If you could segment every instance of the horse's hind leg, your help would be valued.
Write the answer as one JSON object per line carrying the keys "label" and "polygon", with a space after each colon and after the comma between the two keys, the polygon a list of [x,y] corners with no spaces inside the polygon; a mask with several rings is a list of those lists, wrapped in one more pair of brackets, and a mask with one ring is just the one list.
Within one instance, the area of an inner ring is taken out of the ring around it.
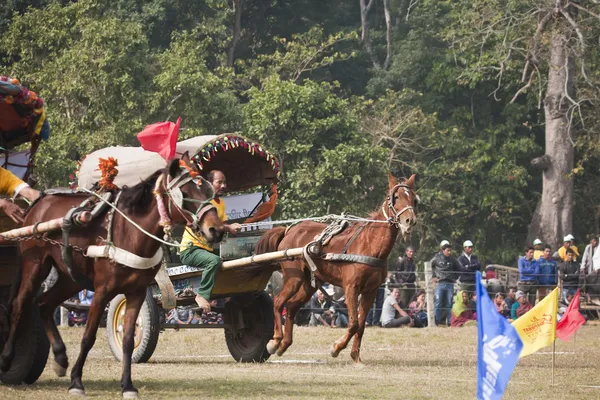
{"label": "horse's hind leg", "polygon": [[80,353],[71,371],[71,384],[69,388],[69,394],[84,396],[85,393],[81,378],[84,364],[87,356],[94,344],[96,339],[97,330],[103,313],[106,306],[114,295],[109,296],[104,287],[96,290],[90,307],[86,324],[81,344]]}
{"label": "horse's hind leg", "polygon": [[365,328],[367,315],[372,305],[377,293],[377,288],[375,291],[368,293],[363,293],[360,301],[358,317],[358,329],[355,335],[351,352],[351,357],[355,363],[361,363],[360,354],[360,347]]}
{"label": "horse's hind leg", "polygon": [[131,376],[131,370],[132,356],[134,348],[134,338],[136,323],[140,309],[145,299],[146,293],[146,289],[144,286],[142,289],[134,293],[126,295],[126,300],[125,323],[123,341],[123,370],[121,384],[123,398],[127,399],[138,398],[138,390],[133,386]]}
{"label": "horse's hind leg", "polygon": [[[358,296],[358,292],[356,286],[346,286],[344,289],[346,296],[346,301],[348,312],[348,329],[346,333],[332,345],[331,352],[331,357],[337,357],[342,350],[346,348],[351,338],[358,331],[358,312],[357,308]],[[363,319],[367,316],[361,315]],[[371,301],[373,301],[372,297]]]}
{"label": "horse's hind leg", "polygon": [[22,278],[18,289],[10,307],[11,317],[11,323],[9,335],[0,358],[0,371],[5,372],[9,370],[14,356],[14,347],[17,331],[22,324],[22,317],[33,304],[34,296],[40,286],[44,276],[41,266],[41,258],[31,257],[27,260],[22,262],[22,271],[21,269]]}
{"label": "horse's hind leg", "polygon": [[275,354],[280,345],[283,336],[283,332],[281,323],[283,307],[290,298],[298,292],[304,278],[302,267],[300,262],[287,262],[283,264],[284,285],[279,295],[274,298],[274,334],[273,339],[269,341],[266,348],[270,354]]}
{"label": "horse's hind leg", "polygon": [[304,280],[302,285],[298,292],[287,302],[287,317],[285,325],[285,332],[283,340],[277,350],[277,355],[281,356],[291,345],[293,341],[293,327],[296,314],[305,303],[310,300],[316,289],[310,286],[310,283],[306,280]]}
{"label": "horse's hind leg", "polygon": [[79,291],[78,285],[65,275],[59,273],[59,277],[54,286],[42,295],[38,302],[40,306],[40,313],[41,317],[44,322],[45,330],[51,345],[54,356],[53,371],[60,377],[65,376],[68,366],[68,360],[65,345],[54,321],[54,311],[61,303]]}

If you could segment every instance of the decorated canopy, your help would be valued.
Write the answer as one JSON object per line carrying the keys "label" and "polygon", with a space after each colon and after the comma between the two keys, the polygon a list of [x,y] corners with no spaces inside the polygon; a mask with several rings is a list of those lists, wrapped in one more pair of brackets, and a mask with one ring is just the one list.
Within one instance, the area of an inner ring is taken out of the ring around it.
{"label": "decorated canopy", "polygon": [[[227,179],[229,191],[238,191],[261,185],[277,183],[280,169],[279,162],[269,151],[259,144],[241,136],[230,134],[200,136],[177,143],[175,156],[180,158],[186,151],[205,176],[210,170],[217,169],[223,171]],[[100,179],[101,173],[98,167],[98,159],[112,157],[118,160],[118,174],[113,183],[120,187],[124,185],[133,186],[150,175],[158,169],[166,167],[167,163],[158,153],[146,151],[140,147],[124,147],[118,146],[101,149],[89,154],[82,162],[78,174],[78,185],[89,189],[96,182]]]}
{"label": "decorated canopy", "polygon": [[[35,93],[22,86],[18,80],[4,76],[0,76],[0,166],[9,170],[24,181],[31,171],[32,160],[41,139],[48,139],[50,132],[48,122],[46,118],[43,100]],[[10,151],[15,147],[31,141],[31,148],[18,152]]]}

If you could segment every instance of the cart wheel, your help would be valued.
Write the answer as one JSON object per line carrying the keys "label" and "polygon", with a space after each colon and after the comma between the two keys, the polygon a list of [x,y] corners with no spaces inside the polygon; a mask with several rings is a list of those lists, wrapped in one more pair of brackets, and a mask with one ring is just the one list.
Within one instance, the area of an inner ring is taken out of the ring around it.
{"label": "cart wheel", "polygon": [[[27,315],[30,317],[23,320],[15,345],[15,356],[8,372],[0,373],[0,379],[3,383],[12,385],[25,384],[33,384],[37,380],[44,370],[49,354],[50,345],[44,329],[42,321],[37,307],[29,306],[32,308],[23,311],[23,316]],[[6,335],[2,334],[2,339],[1,344],[3,348]]]}
{"label": "cart wheel", "polygon": [[[247,297],[240,296],[231,299],[226,305],[226,310],[224,315],[225,323],[232,327],[225,329],[225,337],[228,349],[233,358],[239,362],[264,362],[271,356],[266,349],[267,342],[272,339],[274,328],[273,302],[266,292],[262,292],[257,295],[251,295]],[[243,320],[243,327],[240,326]]]}
{"label": "cart wheel", "polygon": [[[146,294],[146,298],[141,308],[136,322],[136,326],[134,338],[134,347],[132,358],[132,363],[144,363],[148,361],[152,355],[157,345],[160,328],[158,307],[149,289]],[[111,301],[108,312],[107,319],[107,330],[108,342],[112,353],[118,361],[122,361],[123,352],[122,354],[124,321],[126,306],[126,299],[124,295],[118,295]]]}

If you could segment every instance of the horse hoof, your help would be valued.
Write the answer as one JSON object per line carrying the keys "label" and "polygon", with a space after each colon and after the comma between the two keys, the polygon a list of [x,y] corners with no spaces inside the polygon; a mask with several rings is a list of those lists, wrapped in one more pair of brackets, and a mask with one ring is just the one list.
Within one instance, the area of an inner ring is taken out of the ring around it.
{"label": "horse hoof", "polygon": [[137,391],[125,391],[127,392],[123,392],[122,397],[123,395],[123,399],[138,399],[139,397],[139,395]]}
{"label": "horse hoof", "polygon": [[54,360],[53,367],[52,365],[53,370],[58,377],[62,377],[66,376],[67,368],[62,366],[55,361]]}
{"label": "horse hoof", "polygon": [[266,348],[269,354],[275,354],[279,346],[280,342],[278,343],[273,340],[270,340],[267,345]]}
{"label": "horse hoof", "polygon": [[340,351],[336,350],[335,345],[332,345],[330,351],[331,356],[334,358],[338,357]]}
{"label": "horse hoof", "polygon": [[68,393],[73,396],[83,397],[84,398],[86,397],[85,392],[83,389],[76,388],[72,388],[68,390]]}
{"label": "horse hoof", "polygon": [[286,349],[282,349],[281,347],[277,350],[276,354],[278,354],[276,355],[280,357],[285,353]]}

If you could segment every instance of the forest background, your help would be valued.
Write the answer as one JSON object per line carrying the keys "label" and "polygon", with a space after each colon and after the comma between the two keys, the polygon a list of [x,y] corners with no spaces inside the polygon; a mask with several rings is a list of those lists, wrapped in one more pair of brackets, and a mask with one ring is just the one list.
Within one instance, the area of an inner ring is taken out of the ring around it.
{"label": "forest background", "polygon": [[[38,153],[36,174],[42,187],[65,185],[83,155],[107,145],[136,145],[136,135],[147,124],[182,117],[181,138],[234,131],[257,140],[279,155],[284,168],[277,217],[290,218],[345,212],[362,216],[382,204],[388,170],[398,177],[418,173],[419,223],[410,240],[422,262],[434,255],[441,240],[448,239],[459,249],[466,238],[475,242],[475,253],[495,263],[514,265],[525,244],[539,236],[556,247],[564,234],[573,233],[582,247],[589,233],[599,232],[600,212],[595,198],[600,186],[597,116],[594,111],[600,79],[598,43],[600,5],[595,1],[531,0],[123,0],[10,0],[0,3],[0,74],[16,77],[45,99],[53,134]],[[400,241],[392,258],[404,249]]]}

